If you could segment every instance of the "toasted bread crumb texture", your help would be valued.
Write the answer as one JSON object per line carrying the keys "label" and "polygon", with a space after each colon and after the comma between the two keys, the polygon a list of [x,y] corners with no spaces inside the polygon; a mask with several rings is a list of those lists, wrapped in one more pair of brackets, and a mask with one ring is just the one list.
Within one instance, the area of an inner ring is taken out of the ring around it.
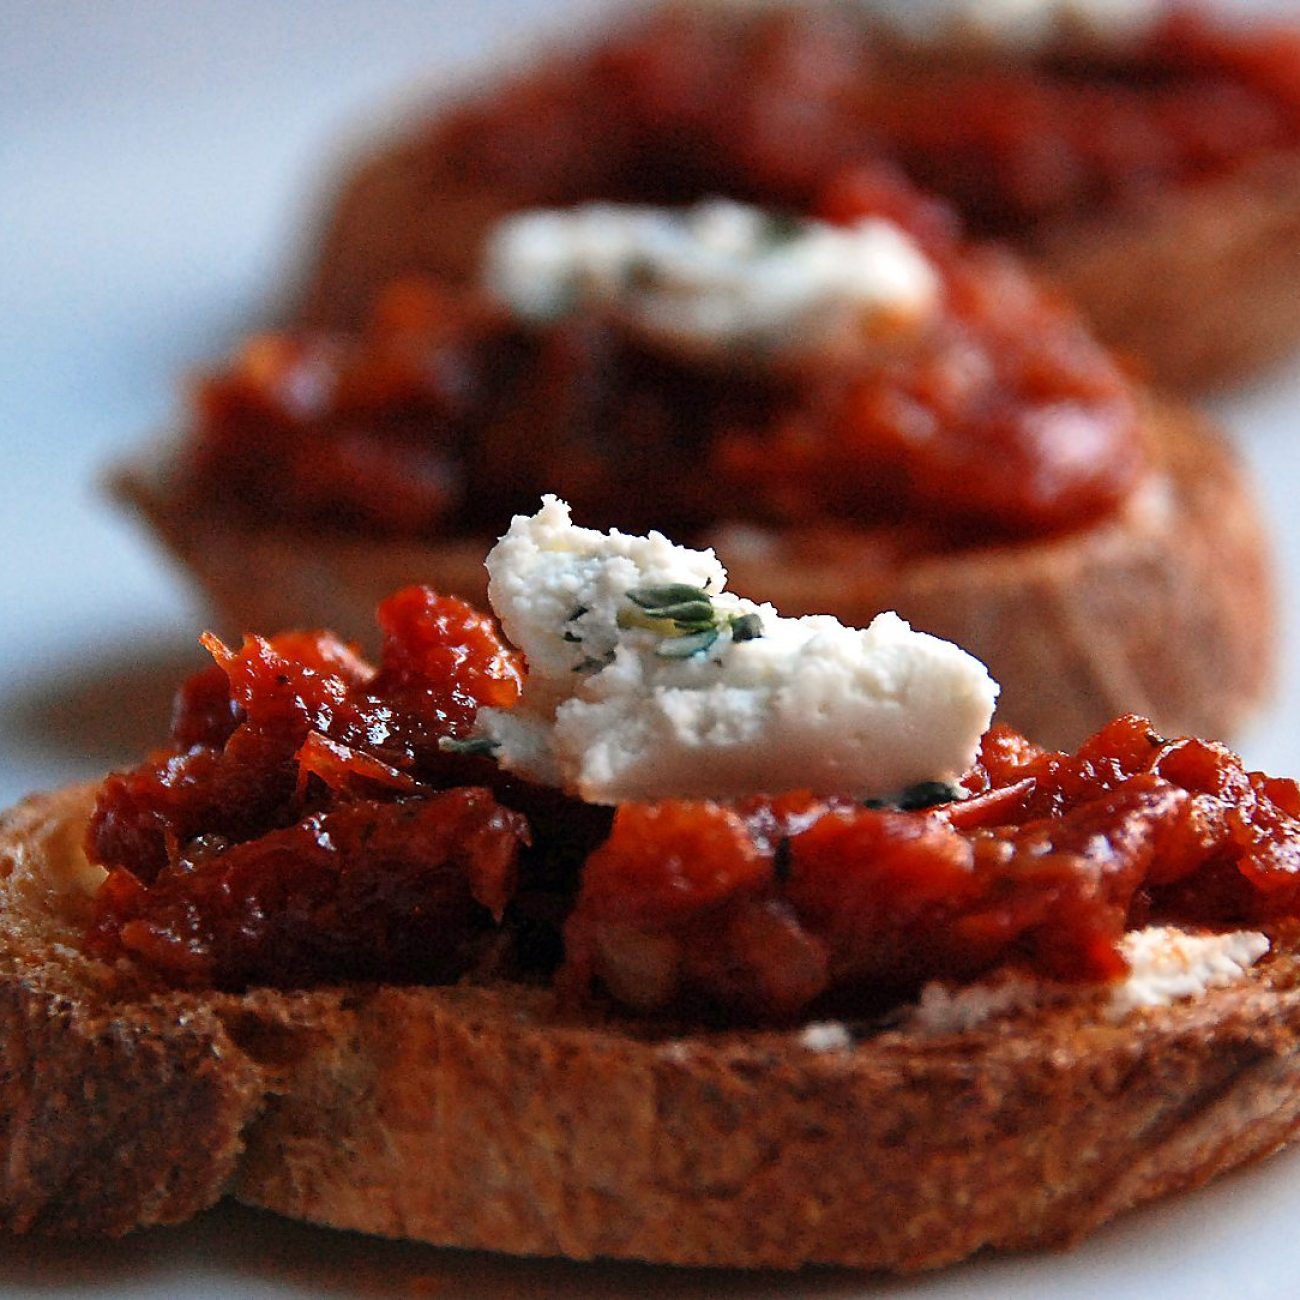
{"label": "toasted bread crumb texture", "polygon": [[83,866],[74,832],[83,827],[91,792],[75,790],[24,805],[0,820],[0,896],[4,913],[4,939],[0,954],[0,1224],[8,1230],[115,1235],[143,1225],[182,1221],[220,1197],[243,1148],[242,1130],[261,1104],[266,1086],[259,1070],[231,1044],[217,1016],[203,1000],[153,992],[130,972],[119,972],[84,957],[72,943],[80,895],[63,889],[67,865]]}
{"label": "toasted bread crumb texture", "polygon": [[[385,991],[350,1012],[344,1059],[332,1049],[296,1076],[298,1086],[254,1132],[235,1192],[240,1199],[305,1219],[449,1244],[578,1258],[604,1256],[689,1264],[789,1267],[816,1261],[909,1271],[950,1262],[986,1245],[1012,1247],[1072,1241],[1129,1204],[1202,1181],[1229,1163],[1266,1153],[1294,1130],[1297,1110],[1293,999],[1235,993],[1196,1011],[1151,1018],[1124,1033],[1100,1029],[1063,1014],[1003,1036],[965,1036],[927,1044],[888,1034],[843,1054],[808,1051],[795,1035],[641,1040],[618,1029],[557,1026],[546,1005],[488,991]],[[319,1141],[325,1114],[338,1145]]]}
{"label": "toasted bread crumb texture", "polygon": [[1117,1026],[1067,1005],[986,1031],[925,1038],[848,1026],[837,1050],[804,1041],[806,1033],[701,1034],[565,1017],[546,993],[515,988],[356,989],[160,998],[126,971],[108,971],[67,946],[69,896],[47,889],[81,835],[92,792],[74,790],[30,800],[0,823],[0,885],[6,910],[0,1004],[3,1086],[1,1214],[8,1229],[63,1233],[115,1232],[185,1217],[229,1189],[241,1200],[302,1219],[380,1234],[517,1253],[786,1268],[816,1261],[907,1271],[947,1263],[986,1245],[1011,1248],[1071,1241],[1130,1205],[1189,1186],[1280,1146],[1300,1124],[1300,995],[1293,955],[1270,957],[1250,978],[1190,1003],[1138,1012]]}

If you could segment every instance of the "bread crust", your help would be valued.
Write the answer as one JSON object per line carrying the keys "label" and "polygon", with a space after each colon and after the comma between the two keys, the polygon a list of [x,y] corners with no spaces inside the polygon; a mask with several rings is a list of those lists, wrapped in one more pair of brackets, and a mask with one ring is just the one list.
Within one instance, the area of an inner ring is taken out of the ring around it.
{"label": "bread crust", "polygon": [[818,1262],[906,1272],[943,1265],[979,1249],[1069,1244],[1132,1204],[1200,1184],[1222,1170],[1274,1151],[1300,1128],[1300,966],[1290,952],[1267,961],[1243,982],[1112,1024],[1087,999],[965,1033],[928,1037],[910,1029],[860,1031],[852,1045],[816,1049],[798,1031],[708,1032],[562,1013],[546,990],[505,987],[408,988],[368,986],[297,993],[159,994],[128,970],[107,968],[76,950],[66,894],[43,887],[72,856],[94,792],[84,787],[33,798],[0,820],[0,897],[5,909],[0,1005],[5,1124],[0,1130],[0,1221],[11,1230],[84,1234],[177,1220],[229,1191],[239,1200],[312,1222],[441,1244],[534,1255],[624,1258],[677,1264],[788,1268]]}
{"label": "bread crust", "polygon": [[1038,270],[1074,300],[1104,342],[1131,359],[1155,384],[1175,390],[1202,393],[1224,388],[1286,357],[1300,341],[1300,153],[1286,151],[1259,158],[1225,178],[1172,190],[1093,220],[1040,228],[1022,247]]}
{"label": "bread crust", "polygon": [[151,990],[129,974],[90,960],[80,953],[78,916],[86,898],[77,882],[63,880],[73,863],[84,867],[78,843],[92,796],[89,787],[27,802],[0,818],[0,902],[3,906],[0,984],[0,1227],[13,1231],[119,1235],[136,1227],[182,1221],[218,1200],[242,1150],[242,1132],[265,1095],[260,1073],[229,1041],[213,1009],[199,1000]]}
{"label": "bread crust", "polygon": [[[1158,388],[1201,394],[1236,383],[1294,351],[1300,336],[1300,151],[1282,150],[1249,160],[1230,174],[1181,185],[1077,219],[1042,223],[1012,242],[1042,276],[1070,295],[1104,342],[1126,356]],[[377,291],[396,277],[432,274],[462,284],[477,279],[484,236],[507,212],[551,201],[547,196],[474,183],[442,167],[436,148],[437,115],[411,132],[389,139],[345,169],[328,199],[288,313],[309,327],[356,328],[366,320]],[[570,70],[563,63],[533,76],[537,100],[571,108]],[[945,57],[932,51],[914,63],[917,78]],[[895,50],[892,55],[905,76],[909,55]]]}
{"label": "bread crust", "polygon": [[[883,609],[895,609],[920,629],[951,639],[984,660],[1002,687],[1000,717],[1052,747],[1072,747],[1113,717],[1128,710],[1150,717],[1169,734],[1231,735],[1264,700],[1271,688],[1275,615],[1269,550],[1255,500],[1233,455],[1203,420],[1177,407],[1153,406],[1144,420],[1158,471],[1114,518],[1070,536],[933,555],[880,555],[878,542],[840,538],[829,557],[817,539],[775,534],[758,545],[720,537],[719,552],[737,592],[771,602],[787,614],[827,612],[861,627]],[[210,596],[225,634],[286,625],[330,627],[364,644],[373,634],[373,609],[380,598],[410,582],[423,582],[482,604],[487,593],[483,559],[493,539],[475,538],[439,543],[381,540],[253,526],[184,506],[156,461],[121,474],[117,489],[144,517]]]}

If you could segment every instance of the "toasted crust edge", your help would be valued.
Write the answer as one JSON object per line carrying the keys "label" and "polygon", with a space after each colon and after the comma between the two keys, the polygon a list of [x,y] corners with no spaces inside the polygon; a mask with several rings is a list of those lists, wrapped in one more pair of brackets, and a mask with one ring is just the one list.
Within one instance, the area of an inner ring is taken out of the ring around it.
{"label": "toasted crust edge", "polygon": [[0,970],[0,1059],[5,1121],[0,1128],[0,1224],[11,1230],[86,1235],[181,1219],[228,1190],[241,1201],[314,1223],[427,1242],[529,1255],[638,1259],[669,1264],[789,1268],[817,1262],[905,1272],[947,1264],[980,1249],[1069,1244],[1131,1205],[1190,1187],[1283,1145],[1300,1127],[1300,960],[1280,953],[1241,983],[1112,1024],[1088,1001],[1029,1012],[1029,1018],[944,1037],[889,1030],[831,1050],[812,1048],[799,1030],[707,1033],[563,1013],[545,989],[356,987],[295,993],[161,995],[71,947],[65,895],[42,884],[60,875],[94,795],[82,787],[33,798],[0,819],[0,894],[5,910]]}
{"label": "toasted crust edge", "polygon": [[[722,547],[733,590],[772,602],[786,614],[828,612],[861,627],[883,609],[895,609],[920,629],[951,639],[984,660],[1002,687],[1000,717],[1050,746],[1072,747],[1120,712],[1139,711],[1171,734],[1231,735],[1266,699],[1272,687],[1275,615],[1271,558],[1257,504],[1232,452],[1202,419],[1176,407],[1153,406],[1145,421],[1160,473],[1114,519],[1066,537],[880,563],[866,545],[855,563],[838,550],[834,562],[796,537],[775,537],[765,547]],[[260,528],[182,506],[156,460],[118,475],[117,491],[144,518],[210,597],[223,631],[231,635],[289,625],[330,627],[364,644],[374,639],[373,609],[380,598],[408,583],[423,582],[480,603],[487,597],[483,560],[491,538],[419,543]]]}
{"label": "toasted crust edge", "polygon": [[1225,388],[1283,359],[1300,340],[1300,152],[1280,152],[1258,158],[1222,179],[1181,187],[1097,219],[1041,229],[1022,247],[1041,273],[1072,298],[1107,344],[1130,357],[1155,384],[1177,391],[1203,393]]}
{"label": "toasted crust edge", "polygon": [[79,842],[94,791],[88,786],[30,799],[0,818],[0,1227],[17,1232],[120,1235],[137,1227],[183,1221],[220,1198],[243,1150],[242,1131],[263,1102],[261,1072],[232,1045],[212,1009],[201,1000],[146,990],[130,977],[82,955],[76,918],[84,907]]}

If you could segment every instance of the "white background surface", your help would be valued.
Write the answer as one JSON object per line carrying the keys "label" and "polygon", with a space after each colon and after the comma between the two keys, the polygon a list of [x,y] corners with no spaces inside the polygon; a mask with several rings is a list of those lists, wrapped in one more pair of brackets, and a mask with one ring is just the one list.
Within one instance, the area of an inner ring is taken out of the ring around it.
{"label": "white background surface", "polygon": [[[172,682],[192,663],[203,614],[142,533],[106,501],[99,482],[115,458],[170,422],[184,371],[218,355],[266,306],[293,256],[296,234],[345,136],[393,106],[400,91],[440,68],[479,58],[492,41],[515,44],[542,19],[556,28],[597,0],[376,0],[372,3],[229,0],[0,0],[0,803],[128,761],[161,732]],[[65,1246],[0,1239],[0,1297],[129,1296],[814,1296],[1206,1300],[1300,1295],[1300,1152],[1226,1179],[1204,1192],[1130,1216],[1072,1254],[989,1260],[911,1282],[876,1281],[834,1272],[779,1278],[515,1262],[388,1243],[301,1227],[239,1209],[223,1209],[194,1224],[107,1244]],[[1279,702],[1241,744],[1253,765],[1300,775],[1300,607],[1292,593],[1300,562],[1300,364],[1216,405],[1255,468],[1278,539],[1286,622]]]}

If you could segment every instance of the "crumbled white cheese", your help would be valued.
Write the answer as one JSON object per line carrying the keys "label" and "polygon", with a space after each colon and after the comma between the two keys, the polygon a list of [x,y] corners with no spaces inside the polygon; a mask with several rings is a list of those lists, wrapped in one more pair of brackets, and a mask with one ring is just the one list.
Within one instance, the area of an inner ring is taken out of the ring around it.
{"label": "crumbled white cheese", "polygon": [[1130,968],[1123,980],[1098,988],[1038,980],[1007,971],[970,985],[956,986],[936,981],[925,985],[912,1017],[913,1026],[926,1034],[963,1033],[999,1016],[1099,995],[1103,998],[1102,1015],[1118,1021],[1137,1008],[1166,1006],[1239,981],[1269,949],[1268,937],[1258,932],[1196,933],[1169,926],[1152,926],[1125,934],[1119,948]]}
{"label": "crumbled white cheese", "polygon": [[1135,42],[1152,29],[1168,0],[855,0],[872,17],[888,23],[903,39],[922,44],[958,40],[1010,50],[1034,50],[1071,40],[1115,45]]}
{"label": "crumbled white cheese", "polygon": [[1250,930],[1216,934],[1197,934],[1170,927],[1153,926],[1126,934],[1119,947],[1130,967],[1128,978],[1115,988],[1111,1001],[1111,1011],[1120,1016],[1135,1008],[1166,1005],[1180,999],[1198,996],[1207,990],[1236,982],[1270,949],[1267,936]]}
{"label": "crumbled white cheese", "polygon": [[[953,781],[970,765],[993,711],[997,688],[980,662],[947,641],[912,631],[896,614],[882,613],[863,631],[824,615],[793,619],[724,591],[726,572],[712,552],[682,549],[655,531],[644,537],[574,527],[566,504],[549,496],[536,516],[518,516],[488,558],[489,598],[506,635],[527,658],[528,673],[521,702],[514,710],[483,709],[476,733],[496,743],[500,766],[598,803],[675,798],[724,798],[794,789],[859,796],[887,796],[921,781]],[[673,623],[649,617],[633,595],[673,585],[699,589],[711,630],[692,639]]]}
{"label": "crumbled white cheese", "polygon": [[485,278],[488,289],[525,319],[552,319],[586,303],[608,306],[647,333],[698,348],[814,346],[854,322],[864,329],[898,329],[928,318],[938,302],[941,282],[933,266],[909,236],[888,220],[872,217],[844,227],[813,220],[781,217],[735,202],[714,199],[683,210],[596,204],[565,210],[528,211],[507,217],[494,229],[487,247]]}
{"label": "crumbled white cheese", "polygon": [[853,1037],[847,1027],[841,1022],[830,1021],[809,1023],[803,1030],[800,1036],[801,1044],[808,1050],[821,1053],[843,1051],[850,1049],[854,1043]]}
{"label": "crumbled white cheese", "polygon": [[1043,981],[1035,981],[1010,972],[1002,972],[968,985],[954,985],[940,981],[931,981],[924,986],[910,1020],[911,1026],[923,1033],[934,1035],[968,1032],[996,1017],[1049,1004],[1059,998],[1063,986]]}

